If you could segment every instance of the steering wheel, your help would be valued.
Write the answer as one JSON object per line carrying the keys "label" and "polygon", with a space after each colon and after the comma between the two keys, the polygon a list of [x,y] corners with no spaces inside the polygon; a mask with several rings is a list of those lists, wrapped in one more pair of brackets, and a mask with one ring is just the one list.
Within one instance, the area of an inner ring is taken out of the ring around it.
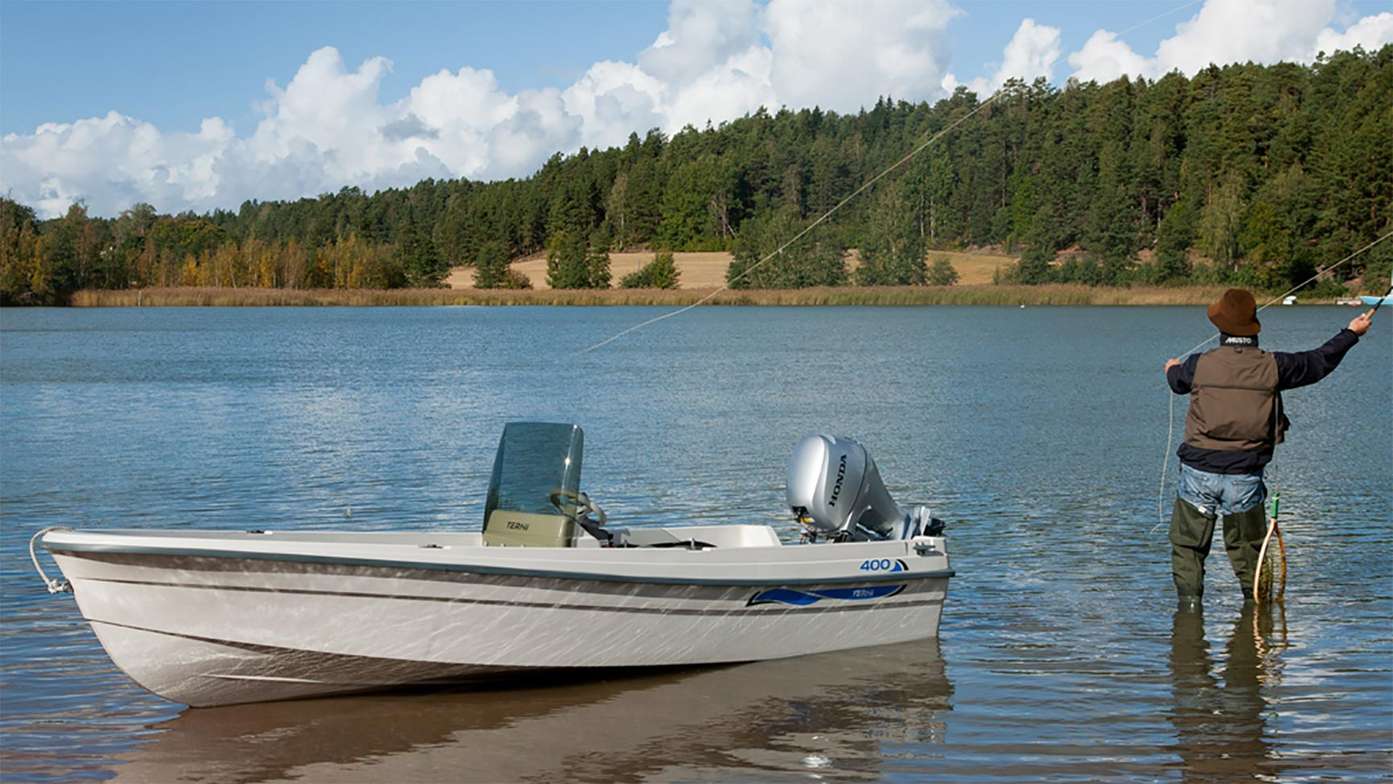
{"label": "steering wheel", "polygon": [[[559,489],[548,493],[549,502],[563,515],[580,526],[594,537],[603,541],[609,541],[613,536],[602,528],[607,522],[607,516],[603,509],[582,492]],[[593,513],[595,520],[590,518]]]}

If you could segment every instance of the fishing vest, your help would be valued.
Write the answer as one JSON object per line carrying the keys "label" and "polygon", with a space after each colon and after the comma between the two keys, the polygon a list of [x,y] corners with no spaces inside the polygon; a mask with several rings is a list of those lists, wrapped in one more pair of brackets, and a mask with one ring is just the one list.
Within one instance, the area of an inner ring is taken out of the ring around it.
{"label": "fishing vest", "polygon": [[1254,346],[1223,346],[1204,354],[1197,360],[1185,430],[1185,443],[1200,449],[1226,451],[1269,450],[1282,441],[1289,423],[1283,413],[1280,395],[1277,391],[1278,371],[1274,357]]}

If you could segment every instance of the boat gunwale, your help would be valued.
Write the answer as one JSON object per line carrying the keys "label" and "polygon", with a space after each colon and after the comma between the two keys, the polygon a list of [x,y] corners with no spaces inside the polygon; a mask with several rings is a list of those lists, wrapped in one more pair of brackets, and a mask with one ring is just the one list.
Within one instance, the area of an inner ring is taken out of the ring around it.
{"label": "boat gunwale", "polygon": [[353,556],[333,556],[253,551],[103,543],[52,543],[44,539],[44,546],[52,555],[69,554],[79,558],[84,554],[111,554],[144,556],[253,560],[447,572],[600,582],[643,584],[754,587],[797,585],[859,584],[956,577],[952,568],[923,571],[877,572],[818,577],[756,578],[727,578],[667,577],[644,575],[628,575],[432,561],[419,561]]}

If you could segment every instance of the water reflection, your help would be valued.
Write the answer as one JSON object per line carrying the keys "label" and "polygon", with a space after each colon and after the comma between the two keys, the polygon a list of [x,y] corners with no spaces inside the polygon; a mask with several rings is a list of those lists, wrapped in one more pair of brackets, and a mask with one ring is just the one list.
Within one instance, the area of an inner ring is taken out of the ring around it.
{"label": "water reflection", "polygon": [[1174,614],[1170,662],[1173,684],[1174,709],[1170,718],[1178,734],[1178,752],[1183,762],[1183,781],[1217,781],[1277,780],[1280,773],[1278,757],[1269,745],[1266,721],[1270,709],[1263,693],[1280,683],[1280,649],[1286,645],[1285,610],[1280,604],[1269,607],[1245,606],[1235,622],[1225,649],[1221,672],[1215,665],[1206,636],[1202,612],[1178,611]]}
{"label": "water reflection", "polygon": [[504,690],[407,693],[192,710],[153,729],[159,732],[154,740],[122,757],[115,781],[191,781],[227,783],[292,779],[299,781],[635,781],[656,776],[690,778],[695,773],[780,778],[795,770],[845,777],[879,777],[892,747],[942,744],[952,692],[936,640],[696,671],[667,672],[604,681]]}

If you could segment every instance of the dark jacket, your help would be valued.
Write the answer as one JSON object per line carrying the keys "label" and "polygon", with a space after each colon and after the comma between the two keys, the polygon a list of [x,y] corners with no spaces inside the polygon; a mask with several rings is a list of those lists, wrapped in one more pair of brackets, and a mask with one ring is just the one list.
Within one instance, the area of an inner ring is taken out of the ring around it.
{"label": "dark jacket", "polygon": [[1212,473],[1234,474],[1259,472],[1271,459],[1275,443],[1280,443],[1288,424],[1279,392],[1315,383],[1331,373],[1359,338],[1351,330],[1343,329],[1318,349],[1298,353],[1265,352],[1258,348],[1256,338],[1221,337],[1221,346],[1206,353],[1189,355],[1185,361],[1166,372],[1168,384],[1176,394],[1191,394],[1184,441],[1177,452],[1183,464]]}

